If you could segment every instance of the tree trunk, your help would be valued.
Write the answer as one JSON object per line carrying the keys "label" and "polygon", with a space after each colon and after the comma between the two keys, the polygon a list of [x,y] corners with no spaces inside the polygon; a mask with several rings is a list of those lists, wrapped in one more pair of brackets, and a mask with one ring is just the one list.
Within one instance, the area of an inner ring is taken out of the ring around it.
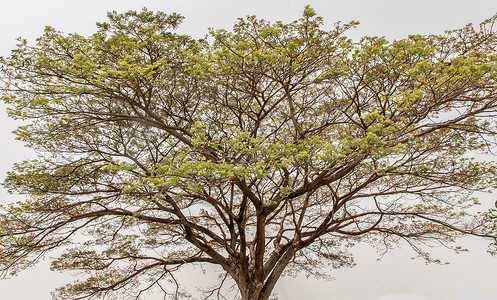
{"label": "tree trunk", "polygon": [[294,256],[298,248],[296,244],[291,247],[285,249],[283,255],[282,254],[267,278],[263,276],[262,282],[257,280],[254,274],[249,275],[245,273],[242,274],[238,273],[236,277],[232,277],[238,279],[236,281],[240,292],[242,300],[268,300],[277,282],[285,268]]}
{"label": "tree trunk", "polygon": [[242,287],[239,286],[242,298],[242,300],[267,300],[269,297],[270,292],[268,293],[263,293],[263,286],[262,284],[246,283],[247,284]]}

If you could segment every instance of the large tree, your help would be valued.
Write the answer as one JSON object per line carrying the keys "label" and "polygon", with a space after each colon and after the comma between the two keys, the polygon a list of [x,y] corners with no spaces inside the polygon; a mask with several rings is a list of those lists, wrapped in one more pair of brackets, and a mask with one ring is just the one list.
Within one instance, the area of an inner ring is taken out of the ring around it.
{"label": "large tree", "polygon": [[[428,261],[434,261],[422,245],[437,243],[459,249],[454,238],[468,234],[496,240],[495,209],[477,213],[475,192],[492,190],[497,182],[497,167],[489,161],[497,143],[497,34],[493,29],[497,16],[483,22],[477,30],[472,25],[440,35],[414,35],[392,42],[380,37],[365,37],[355,42],[344,36],[345,31],[357,23],[337,24],[329,31],[323,29],[322,19],[308,6],[299,20],[288,24],[272,23],[252,17],[240,19],[231,31],[217,30],[201,41],[173,32],[183,19],[180,15],[146,11],[108,14],[109,22],[98,24],[98,33],[87,37],[76,34],[65,35],[49,27],[33,46],[22,40],[10,57],[2,58],[3,100],[10,106],[9,115],[25,122],[16,131],[17,137],[40,155],[36,158],[15,165],[4,183],[11,191],[27,195],[25,201],[3,206],[0,218],[0,268],[6,277],[34,264],[47,253],[62,247],[63,254],[52,262],[53,269],[83,271],[85,279],[58,289],[54,296],[61,299],[83,299],[113,295],[141,297],[146,290],[157,290],[174,297],[181,296],[173,273],[190,264],[216,264],[237,286],[240,299],[268,299],[279,277],[287,271],[325,274],[327,269],[353,265],[350,245],[359,242],[371,243],[383,252],[404,241]],[[205,297],[218,295],[213,289]]]}

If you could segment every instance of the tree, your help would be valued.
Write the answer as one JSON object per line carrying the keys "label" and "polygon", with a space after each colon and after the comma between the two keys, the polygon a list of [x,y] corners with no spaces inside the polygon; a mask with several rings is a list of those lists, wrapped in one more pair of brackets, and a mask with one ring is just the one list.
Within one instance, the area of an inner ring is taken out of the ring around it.
{"label": "tree", "polygon": [[162,290],[166,296],[182,297],[173,273],[188,264],[216,264],[226,272],[218,288],[208,291],[205,297],[219,297],[226,277],[236,283],[240,299],[268,299],[282,273],[308,272],[319,276],[325,274],[328,266],[335,268],[354,265],[350,247],[359,242],[369,242],[383,252],[404,241],[426,260],[436,262],[422,245],[441,244],[461,251],[454,242],[458,236],[472,235],[490,239],[494,248],[497,235],[496,210],[476,211],[478,191],[490,191],[497,185],[497,166],[489,160],[496,145],[497,89],[497,36],[493,29],[497,16],[483,22],[477,31],[472,25],[440,35],[414,35],[391,43],[382,37],[365,37],[356,43],[344,36],[344,32],[358,23],[338,24],[328,32],[309,5],[300,19],[289,24],[269,22],[252,17],[238,20],[232,31],[212,30],[209,37],[199,40],[172,32],[183,19],[178,15],[147,11],[108,14],[109,22],[98,24],[98,33],[87,37],[76,34],[65,35],[49,27],[33,46],[22,40],[10,57],[2,58],[3,100],[10,106],[9,115],[26,122],[16,130],[17,138],[39,153],[38,157],[15,165],[4,183],[11,191],[27,195],[26,201],[4,206],[0,220],[0,264],[4,277],[31,266],[47,253],[62,247],[64,253],[52,262],[53,269],[83,271],[86,278],[58,289],[53,296],[62,299],[84,299],[117,294],[140,297],[146,290]]}

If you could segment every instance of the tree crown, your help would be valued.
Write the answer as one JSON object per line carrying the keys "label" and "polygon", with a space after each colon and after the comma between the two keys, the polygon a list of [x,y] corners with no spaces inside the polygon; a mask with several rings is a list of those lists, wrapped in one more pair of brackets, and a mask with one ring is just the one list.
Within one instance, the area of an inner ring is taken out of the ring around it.
{"label": "tree crown", "polygon": [[[2,58],[3,99],[10,107],[8,113],[29,123],[16,129],[17,137],[39,153],[39,158],[16,164],[4,183],[10,190],[28,195],[28,200],[4,207],[0,222],[0,265],[5,274],[33,265],[43,254],[63,246],[67,252],[53,262],[53,269],[85,271],[88,279],[59,289],[55,296],[62,298],[103,296],[118,290],[142,292],[154,288],[178,295],[180,291],[161,287],[163,281],[175,282],[173,273],[185,264],[213,263],[221,266],[238,285],[242,299],[267,299],[281,273],[302,271],[321,276],[325,261],[335,267],[354,265],[348,247],[358,241],[373,243],[382,252],[403,240],[428,261],[436,261],[418,246],[433,242],[449,244],[458,236],[468,234],[496,239],[495,210],[472,213],[477,201],[471,197],[472,192],[493,190],[497,179],[496,164],[486,160],[496,145],[497,70],[496,35],[493,29],[497,16],[483,22],[478,31],[472,25],[440,35],[414,35],[393,42],[381,37],[365,37],[355,43],[343,34],[358,23],[337,24],[330,30],[323,29],[323,20],[307,5],[301,18],[288,24],[267,21],[251,16],[239,20],[232,30],[210,30],[210,38],[198,40],[173,32],[184,18],[178,15],[147,11],[108,14],[109,22],[98,24],[98,32],[87,37],[76,34],[65,35],[49,27],[33,46],[23,42],[6,58]],[[471,158],[477,153],[487,155]]]}

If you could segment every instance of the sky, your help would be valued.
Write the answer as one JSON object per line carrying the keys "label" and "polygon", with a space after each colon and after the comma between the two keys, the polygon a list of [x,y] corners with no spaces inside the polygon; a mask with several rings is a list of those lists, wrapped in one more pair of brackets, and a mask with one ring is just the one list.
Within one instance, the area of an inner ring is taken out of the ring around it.
{"label": "sky", "polygon": [[[179,31],[199,38],[205,35],[209,27],[230,29],[238,17],[253,15],[272,21],[280,20],[288,22],[299,18],[305,5],[310,4],[329,26],[338,21],[347,22],[355,19],[361,23],[357,28],[350,31],[348,35],[355,39],[364,35],[384,36],[389,39],[399,39],[411,34],[436,34],[448,29],[457,29],[469,23],[477,24],[497,13],[497,1],[493,0],[409,0],[306,0],[254,0],[250,1],[226,0],[89,0],[83,1],[61,0],[15,0],[2,3],[0,15],[0,56],[8,56],[16,43],[15,39],[20,36],[32,42],[42,33],[44,26],[48,25],[66,33],[75,32],[85,35],[94,34],[96,22],[106,21],[106,12],[115,10],[121,12],[129,10],[139,10],[143,7],[166,12],[178,12],[186,17]],[[357,250],[357,266],[350,269],[330,270],[330,275],[336,278],[330,281],[317,280],[303,276],[296,278],[283,278],[276,287],[276,292],[281,300],[307,299],[322,300],[328,299],[345,300],[429,300],[436,299],[459,300],[497,300],[497,258],[486,253],[488,243],[474,238],[464,238],[462,245],[472,250],[468,253],[456,255],[444,249],[432,249],[442,260],[451,261],[449,265],[425,265],[422,260],[411,259],[414,254],[405,247],[392,251],[380,260],[375,252],[366,245]],[[75,279],[71,274],[59,274],[48,271],[48,262],[44,261],[36,268],[28,271],[15,278],[0,282],[0,299],[13,300],[50,300],[50,291],[56,287]],[[0,138],[2,142],[0,149],[0,181],[13,164],[31,156],[30,152],[19,142],[15,141],[11,132],[18,124],[7,118],[3,103],[0,107]],[[0,189],[0,203],[15,201],[21,198]],[[486,197],[493,202],[491,195]]]}

